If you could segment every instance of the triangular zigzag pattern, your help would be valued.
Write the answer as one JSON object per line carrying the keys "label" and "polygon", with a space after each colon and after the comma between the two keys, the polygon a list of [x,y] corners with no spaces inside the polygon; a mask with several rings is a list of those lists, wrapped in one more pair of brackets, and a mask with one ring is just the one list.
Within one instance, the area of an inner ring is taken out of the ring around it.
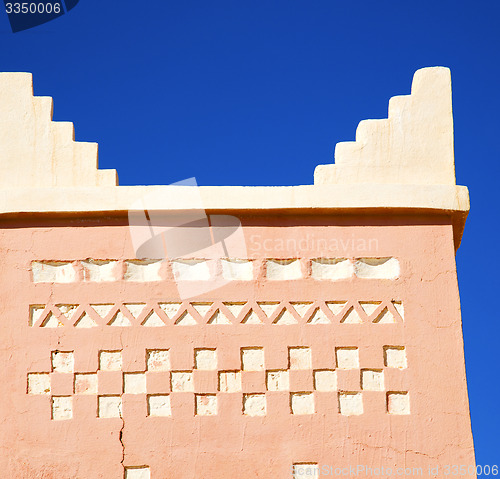
{"label": "triangular zigzag pattern", "polygon": [[34,327],[52,328],[67,327],[88,328],[109,326],[120,327],[132,327],[136,326],[157,327],[174,325],[179,326],[193,326],[205,324],[216,325],[275,325],[279,326],[335,324],[362,324],[366,323],[385,324],[395,324],[404,322],[404,310],[402,301],[396,300],[370,301],[336,301],[246,301],[182,302],[167,302],[79,304],[30,305],[29,318],[29,326]]}

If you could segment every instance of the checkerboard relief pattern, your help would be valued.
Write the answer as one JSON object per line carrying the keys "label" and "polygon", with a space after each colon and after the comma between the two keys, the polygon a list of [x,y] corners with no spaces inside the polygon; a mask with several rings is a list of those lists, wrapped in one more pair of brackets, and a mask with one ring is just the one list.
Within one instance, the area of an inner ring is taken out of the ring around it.
{"label": "checkerboard relief pattern", "polygon": [[27,374],[27,394],[35,396],[50,396],[52,420],[70,420],[73,416],[73,397],[79,395],[91,395],[95,397],[97,417],[104,418],[122,417],[122,400],[124,395],[142,395],[147,404],[148,416],[171,417],[177,413],[172,406],[172,397],[182,392],[191,395],[193,406],[192,414],[199,416],[214,416],[225,412],[218,404],[221,395],[231,395],[231,400],[240,402],[241,413],[247,417],[268,415],[267,403],[269,396],[276,393],[287,394],[289,398],[288,413],[295,415],[310,415],[316,412],[316,394],[329,394],[329,401],[335,404],[339,414],[347,416],[360,415],[365,412],[363,396],[366,392],[375,392],[385,396],[385,409],[388,414],[406,415],[410,413],[409,391],[393,390],[391,383],[394,374],[405,374],[407,363],[405,346],[398,345],[388,346],[379,352],[384,358],[384,368],[378,369],[360,364],[358,347],[337,347],[332,353],[332,364],[330,369],[313,369],[312,348],[305,346],[288,347],[288,368],[272,370],[266,368],[265,349],[257,346],[241,347],[240,352],[241,363],[231,370],[219,370],[217,363],[217,349],[200,347],[193,350],[193,368],[189,370],[175,370],[171,369],[170,350],[164,349],[146,350],[146,369],[142,371],[123,371],[122,350],[99,350],[98,369],[94,372],[76,372],[74,366],[76,353],[72,351],[51,351],[51,371],[32,371]]}

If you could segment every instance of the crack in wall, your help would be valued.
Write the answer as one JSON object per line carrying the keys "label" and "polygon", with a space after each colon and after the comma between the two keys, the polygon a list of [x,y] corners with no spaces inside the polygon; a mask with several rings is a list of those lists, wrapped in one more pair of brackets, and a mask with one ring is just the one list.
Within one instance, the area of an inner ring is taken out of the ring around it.
{"label": "crack in wall", "polygon": [[[124,464],[125,456],[125,445],[123,441],[123,434],[125,426],[125,423],[123,415],[123,402],[121,405],[121,412],[120,416],[122,423],[122,425],[119,432],[119,439],[122,451],[122,455],[120,463],[123,469],[123,475],[125,478],[125,468]],[[120,332],[119,336],[121,348],[122,351],[123,349],[123,339],[122,332]]]}
{"label": "crack in wall", "polygon": [[122,453],[122,457],[120,463],[124,469],[125,451],[125,446],[123,440],[123,433],[125,426],[125,422],[123,417],[121,417],[122,424],[121,428],[119,432],[119,440],[121,445]]}

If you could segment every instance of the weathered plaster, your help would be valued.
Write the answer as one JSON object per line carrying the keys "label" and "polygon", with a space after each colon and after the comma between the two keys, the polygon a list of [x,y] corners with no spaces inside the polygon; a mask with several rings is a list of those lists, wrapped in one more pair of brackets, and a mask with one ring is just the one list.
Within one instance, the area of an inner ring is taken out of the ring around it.
{"label": "weathered plaster", "polygon": [[[319,470],[319,465],[426,468],[446,464],[475,464],[468,404],[454,246],[458,244],[468,208],[468,190],[454,185],[451,110],[448,70],[427,69],[416,74],[411,97],[391,100],[389,120],[361,127],[355,144],[339,147],[338,163],[316,171],[320,185],[275,188],[201,187],[204,208],[216,212],[229,212],[240,218],[247,257],[137,258],[126,218],[127,207],[147,193],[163,191],[147,208],[169,213],[198,208],[188,187],[116,187],[108,174],[96,170],[95,147],[79,147],[51,123],[47,100],[32,97],[29,75],[0,75],[0,157],[6,175],[0,188],[0,248],[2,252],[0,378],[4,387],[0,402],[0,468],[6,477],[32,478],[119,479],[288,477],[292,466],[297,474]],[[188,299],[179,297],[176,280],[205,285],[217,281],[214,271],[225,280],[220,287]],[[15,168],[36,165],[24,176]]]}

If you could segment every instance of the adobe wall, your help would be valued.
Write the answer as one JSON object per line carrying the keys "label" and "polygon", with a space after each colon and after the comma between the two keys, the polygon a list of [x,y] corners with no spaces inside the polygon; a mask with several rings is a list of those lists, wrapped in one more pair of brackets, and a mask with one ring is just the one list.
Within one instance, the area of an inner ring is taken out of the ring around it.
{"label": "adobe wall", "polygon": [[[474,464],[465,377],[462,338],[451,221],[447,216],[402,217],[389,221],[374,217],[348,219],[331,216],[284,220],[280,226],[273,218],[241,218],[251,266],[244,277],[191,300],[179,301],[170,261],[146,264],[146,276],[126,264],[135,257],[127,224],[121,219],[64,221],[36,220],[1,225],[0,246],[4,252],[1,306],[4,336],[1,373],[4,386],[0,410],[9,411],[2,426],[2,470],[14,477],[123,478],[124,466],[148,465],[152,478],[288,477],[294,463],[315,463],[319,465],[426,468],[440,464]],[[394,258],[379,266],[368,266],[358,258]],[[280,265],[267,260],[297,258],[295,263]],[[318,260],[324,258],[346,258],[345,264]],[[59,262],[41,271],[39,262]],[[293,249],[308,237],[308,248]],[[96,266],[91,260],[115,261]]]}
{"label": "adobe wall", "polygon": [[455,259],[469,209],[468,188],[455,184],[450,70],[438,67],[416,71],[410,95],[391,98],[387,119],[361,121],[354,141],[336,145],[335,164],[317,166],[313,184],[284,187],[198,187],[190,181],[168,186],[117,186],[116,171],[97,169],[97,144],[75,142],[72,123],[52,121],[52,98],[33,96],[31,74],[0,74],[0,309],[3,333],[0,342],[0,470],[8,479],[186,479],[281,478],[320,475],[327,477],[447,477],[454,472],[446,466],[466,466],[467,477],[475,477]]}

